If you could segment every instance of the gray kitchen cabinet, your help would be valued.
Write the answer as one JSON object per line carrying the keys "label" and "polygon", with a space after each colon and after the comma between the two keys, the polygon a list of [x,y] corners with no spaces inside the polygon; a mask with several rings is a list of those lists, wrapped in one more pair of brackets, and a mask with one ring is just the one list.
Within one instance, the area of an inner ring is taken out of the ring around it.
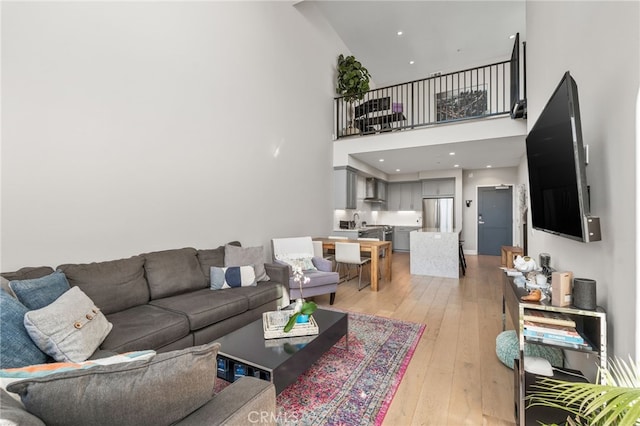
{"label": "gray kitchen cabinet", "polygon": [[401,190],[402,182],[396,182],[388,184],[387,203],[387,210],[396,211],[400,210],[401,200]]}
{"label": "gray kitchen cabinet", "polygon": [[339,209],[357,209],[357,174],[355,170],[348,167],[343,167],[334,169],[334,208]]}
{"label": "gray kitchen cabinet", "polygon": [[410,251],[410,232],[419,229],[419,227],[413,226],[395,226],[393,236],[393,251]]}
{"label": "gray kitchen cabinet", "polygon": [[419,181],[412,183],[412,209],[410,210],[421,211],[422,209],[422,201],[423,197],[422,190],[422,183]]}
{"label": "gray kitchen cabinet", "polygon": [[412,186],[411,182],[403,182],[400,189],[401,191],[401,195],[400,210],[406,211],[409,210],[413,210],[412,205]]}
{"label": "gray kitchen cabinet", "polygon": [[455,192],[455,178],[444,178],[442,179],[428,179],[422,181],[422,193],[423,197],[435,197],[454,196]]}
{"label": "gray kitchen cabinet", "polygon": [[422,187],[421,182],[398,182],[390,183],[388,187],[388,193],[387,210],[396,211],[419,211],[422,207]]}

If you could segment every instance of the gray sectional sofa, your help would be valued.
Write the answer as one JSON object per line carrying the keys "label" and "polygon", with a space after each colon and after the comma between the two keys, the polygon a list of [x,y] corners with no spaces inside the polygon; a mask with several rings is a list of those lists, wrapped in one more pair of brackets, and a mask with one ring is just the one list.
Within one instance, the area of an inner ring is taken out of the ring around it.
{"label": "gray sectional sofa", "polygon": [[[125,259],[93,263],[60,265],[55,269],[64,273],[71,287],[77,286],[99,307],[113,327],[99,349],[100,355],[153,349],[160,354],[208,344],[216,339],[261,317],[263,312],[274,310],[289,303],[288,289],[289,271],[285,265],[254,263],[258,284],[253,286],[215,290],[210,289],[210,267],[238,266],[225,264],[225,250],[241,250],[238,243],[213,249],[200,250],[193,248],[185,248],[145,253]],[[183,420],[183,424],[217,424],[221,418],[223,423],[246,423],[247,418],[242,415],[255,409],[275,412],[275,393],[270,384],[251,378],[245,378],[228,387],[191,416]],[[8,281],[42,277],[54,272],[52,267],[27,267],[14,272],[0,274]],[[225,413],[220,419],[215,413]]]}
{"label": "gray sectional sofa", "polygon": [[[118,353],[130,351],[151,349],[162,352],[208,343],[261,317],[263,312],[274,310],[282,304],[288,304],[288,288],[280,284],[289,282],[288,267],[275,264],[263,264],[269,281],[261,281],[255,286],[213,291],[209,288],[211,266],[224,267],[225,245],[215,249],[199,250],[192,248],[185,248],[147,253],[124,259],[84,264],[60,264],[56,269],[64,273],[71,286],[78,286],[101,310],[114,326],[100,349]],[[26,267],[14,272],[0,274],[9,281],[42,277],[55,271],[50,267]]]}

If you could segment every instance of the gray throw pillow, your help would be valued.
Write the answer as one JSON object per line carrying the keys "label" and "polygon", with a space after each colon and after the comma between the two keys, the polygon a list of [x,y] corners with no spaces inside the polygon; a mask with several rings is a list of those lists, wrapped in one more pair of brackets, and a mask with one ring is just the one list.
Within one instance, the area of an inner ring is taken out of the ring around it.
{"label": "gray throw pillow", "polygon": [[3,290],[0,291],[0,369],[23,367],[29,365],[45,363],[48,359],[47,355],[38,348],[30,337],[24,326],[24,316],[29,310],[16,299]]}
{"label": "gray throw pillow", "polygon": [[31,338],[41,350],[60,362],[81,362],[88,359],[104,340],[112,329],[112,325],[84,292],[77,287],[73,287],[48,306],[40,309],[27,312],[24,317],[24,325]]}
{"label": "gray throw pillow", "polygon": [[209,401],[212,396],[217,372],[216,358],[220,343],[214,343],[160,354],[149,361],[143,361],[94,367],[87,370],[77,370],[12,383],[6,389],[20,395],[27,410],[41,419],[48,425],[82,426],[94,424],[127,426],[150,425],[170,425],[185,417]]}
{"label": "gray throw pillow", "polygon": [[26,411],[20,402],[13,398],[4,390],[0,388],[0,407],[2,407],[2,411],[0,421],[0,425],[5,425],[9,426],[13,425],[26,426],[46,426],[40,419]]}
{"label": "gray throw pillow", "polygon": [[238,247],[228,244],[225,247],[225,266],[244,266],[253,265],[255,271],[256,281],[269,281],[269,277],[266,272],[264,265],[265,260],[262,246],[256,247]]}
{"label": "gray throw pillow", "polygon": [[15,280],[9,282],[9,286],[19,301],[29,309],[34,310],[42,308],[53,302],[70,288],[70,286],[64,273],[57,271],[43,277],[33,279]]}

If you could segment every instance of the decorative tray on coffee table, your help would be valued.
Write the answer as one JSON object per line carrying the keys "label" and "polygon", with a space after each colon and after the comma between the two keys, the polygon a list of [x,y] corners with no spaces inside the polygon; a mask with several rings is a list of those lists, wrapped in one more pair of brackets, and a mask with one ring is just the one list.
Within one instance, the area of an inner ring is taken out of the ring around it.
{"label": "decorative tray on coffee table", "polygon": [[280,311],[263,312],[263,324],[264,338],[269,339],[301,336],[314,335],[319,333],[319,327],[312,315],[309,317],[309,321],[305,323],[296,323],[292,329],[288,332],[284,332],[284,328],[293,312],[290,310],[280,310]]}

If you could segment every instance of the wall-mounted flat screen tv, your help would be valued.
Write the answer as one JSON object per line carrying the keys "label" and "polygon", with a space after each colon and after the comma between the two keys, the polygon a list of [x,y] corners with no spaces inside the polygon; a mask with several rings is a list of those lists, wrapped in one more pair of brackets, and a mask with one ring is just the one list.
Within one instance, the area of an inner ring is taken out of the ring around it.
{"label": "wall-mounted flat screen tv", "polygon": [[600,239],[599,222],[596,217],[597,232],[589,227],[595,226],[589,211],[589,198],[585,169],[585,154],[582,135],[577,85],[570,73],[566,72],[526,138],[526,143],[532,222],[532,228],[580,241],[594,241]]}

